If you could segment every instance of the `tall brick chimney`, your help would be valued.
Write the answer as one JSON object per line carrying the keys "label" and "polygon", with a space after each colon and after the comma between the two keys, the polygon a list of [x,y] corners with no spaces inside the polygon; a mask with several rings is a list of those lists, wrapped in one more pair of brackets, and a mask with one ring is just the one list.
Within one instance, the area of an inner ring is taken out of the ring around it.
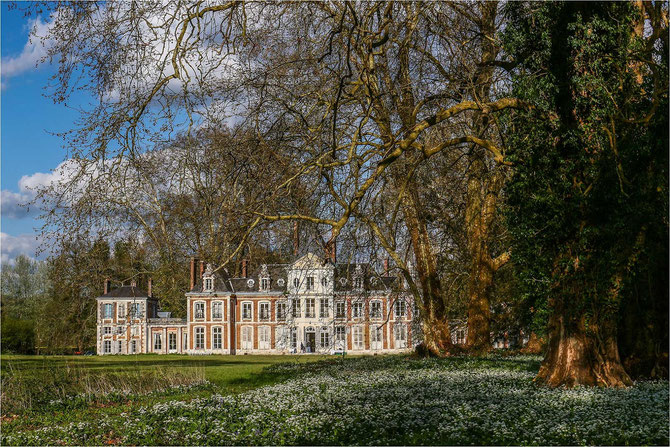
{"label": "tall brick chimney", "polygon": [[190,284],[189,291],[192,290],[195,285],[196,270],[196,266],[197,260],[195,257],[191,257],[190,260]]}
{"label": "tall brick chimney", "polygon": [[148,279],[147,291],[147,295],[150,297],[152,297],[152,279],[150,276]]}
{"label": "tall brick chimney", "polygon": [[106,294],[110,292],[111,290],[111,282],[110,278],[106,278],[104,281],[104,289],[103,294]]}
{"label": "tall brick chimney", "polygon": [[133,279],[131,282],[131,287],[135,288],[136,286],[136,281]]}
{"label": "tall brick chimney", "polygon": [[331,232],[331,236],[330,240],[326,243],[326,258],[331,260],[330,261],[334,264],[336,264],[336,241]]}
{"label": "tall brick chimney", "polygon": [[247,259],[243,259],[242,262],[242,277],[246,278],[248,273],[248,261]]}
{"label": "tall brick chimney", "polygon": [[204,273],[205,268],[205,264],[204,261],[200,260],[199,263],[200,268],[199,269],[199,273],[198,280],[201,280]]}
{"label": "tall brick chimney", "polygon": [[387,257],[384,261],[384,276],[388,276],[389,268],[389,258]]}

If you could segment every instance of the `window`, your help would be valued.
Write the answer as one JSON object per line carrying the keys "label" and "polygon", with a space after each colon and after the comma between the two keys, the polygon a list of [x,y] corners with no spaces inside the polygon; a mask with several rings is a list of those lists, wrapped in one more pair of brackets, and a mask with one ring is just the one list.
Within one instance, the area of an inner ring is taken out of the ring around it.
{"label": "window", "polygon": [[253,349],[253,327],[249,326],[244,326],[241,331],[242,333],[242,349],[249,350]]}
{"label": "window", "polygon": [[375,350],[379,350],[383,349],[383,330],[381,326],[377,327],[371,326],[370,329],[370,344],[371,349]]}
{"label": "window", "polygon": [[131,340],[131,353],[136,353],[137,351],[137,343],[134,339],[132,342]]}
{"label": "window", "polygon": [[343,326],[337,326],[335,329],[335,341],[342,342],[346,341],[345,340],[346,328]]}
{"label": "window", "polygon": [[124,333],[124,329],[123,326],[117,326],[117,334],[121,335],[122,334]]}
{"label": "window", "polygon": [[296,298],[295,297],[292,301],[292,317],[297,318],[301,317],[300,316],[300,299]]}
{"label": "window", "polygon": [[364,327],[359,326],[355,326],[352,328],[353,332],[353,349],[361,350],[364,349],[363,328]]}
{"label": "window", "polygon": [[104,326],[106,327],[103,327],[103,334],[106,335],[111,335],[112,333],[112,328],[108,326]]}
{"label": "window", "polygon": [[299,288],[299,280],[298,278],[294,278],[293,283],[294,287],[297,289]]}
{"label": "window", "polygon": [[323,348],[328,348],[330,345],[330,335],[327,329],[322,329],[320,333],[320,347]]}
{"label": "window", "polygon": [[195,318],[198,319],[204,319],[205,311],[205,303],[203,302],[199,302],[195,303]]}
{"label": "window", "polygon": [[205,290],[207,291],[211,291],[213,288],[213,278],[205,278]]}
{"label": "window", "polygon": [[419,319],[420,315],[420,310],[418,304],[418,302],[414,301],[412,311],[412,319],[416,321]]}
{"label": "window", "polygon": [[142,312],[142,303],[132,303],[130,308],[131,312],[131,317],[137,318],[141,318],[143,317]]}
{"label": "window", "polygon": [[466,341],[465,329],[460,328],[456,330],[456,344],[464,344]]}
{"label": "window", "polygon": [[313,290],[314,288],[314,277],[310,277],[307,277],[306,289],[309,290]]}
{"label": "window", "polygon": [[252,303],[250,302],[243,302],[242,305],[242,319],[245,320],[251,320],[252,318]]}
{"label": "window", "polygon": [[277,280],[277,285],[280,287],[284,287],[285,282],[284,279],[281,278]]}
{"label": "window", "polygon": [[113,314],[113,305],[111,304],[104,304],[104,307],[103,318],[107,319],[111,319]]}
{"label": "window", "polygon": [[353,302],[352,305],[352,317],[355,318],[359,318],[363,317],[363,303],[359,301],[360,302]]}
{"label": "window", "polygon": [[277,320],[281,320],[282,321],[286,319],[286,310],[287,304],[284,302],[278,302],[277,305]]}
{"label": "window", "polygon": [[223,303],[219,301],[215,301],[212,305],[212,319],[221,319],[223,315],[222,311],[223,307]]}
{"label": "window", "polygon": [[138,326],[134,325],[131,328],[131,335],[134,336],[139,336],[140,328]]}
{"label": "window", "polygon": [[123,343],[120,339],[117,343],[117,351],[118,353],[122,353],[123,351]]}
{"label": "window", "polygon": [[354,287],[358,289],[361,289],[363,286],[363,278],[362,278],[359,277],[354,279]]}
{"label": "window", "polygon": [[370,317],[376,319],[382,318],[382,305],[381,301],[376,300],[371,302],[370,313]]}
{"label": "window", "polygon": [[177,334],[173,332],[169,333],[168,334],[168,349],[172,351],[177,350]]}
{"label": "window", "polygon": [[404,318],[406,314],[406,304],[404,300],[400,299],[399,299],[395,302],[394,306],[395,312],[395,318],[397,319]]}
{"label": "window", "polygon": [[307,318],[311,318],[315,317],[315,299],[313,298],[307,298],[306,300],[306,304],[305,317]]}
{"label": "window", "polygon": [[295,328],[291,328],[290,331],[290,345],[293,350],[297,349],[297,329]]}
{"label": "window", "polygon": [[103,343],[103,351],[106,355],[107,354],[111,353],[111,340],[105,340]]}
{"label": "window", "polygon": [[328,283],[328,279],[325,277],[321,279],[321,284],[324,288],[327,287]]}
{"label": "window", "polygon": [[259,349],[264,350],[269,350],[271,342],[270,337],[270,328],[267,326],[260,326],[258,329]]}
{"label": "window", "polygon": [[329,302],[327,298],[323,298],[321,299],[320,300],[320,310],[319,314],[320,318],[325,318],[329,317]]}
{"label": "window", "polygon": [[213,330],[212,349],[222,349],[222,328],[220,327],[214,327]]}
{"label": "window", "polygon": [[406,348],[407,344],[407,328],[405,324],[397,324],[394,326],[394,330],[395,348]]}
{"label": "window", "polygon": [[268,302],[261,302],[259,305],[259,316],[260,320],[266,321],[270,319],[270,303]]}
{"label": "window", "polygon": [[157,333],[155,333],[154,336],[154,350],[157,351],[162,349],[161,334]]}
{"label": "window", "polygon": [[346,318],[346,303],[343,301],[339,301],[335,303],[335,318]]}
{"label": "window", "polygon": [[205,344],[204,341],[204,337],[205,329],[202,327],[198,327],[196,328],[195,329],[195,349],[204,349]]}
{"label": "window", "polygon": [[125,304],[119,304],[118,307],[118,317],[121,318],[125,318]]}
{"label": "window", "polygon": [[270,279],[268,278],[261,278],[261,290],[269,290],[270,288]]}

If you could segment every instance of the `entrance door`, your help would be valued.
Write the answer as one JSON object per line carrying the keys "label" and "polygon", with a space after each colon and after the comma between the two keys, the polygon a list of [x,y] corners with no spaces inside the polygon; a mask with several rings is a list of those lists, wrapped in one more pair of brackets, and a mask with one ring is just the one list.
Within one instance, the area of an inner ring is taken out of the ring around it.
{"label": "entrance door", "polygon": [[316,350],[316,341],[315,332],[309,332],[305,334],[306,336],[306,352],[310,353],[314,353]]}
{"label": "entrance door", "polygon": [[246,326],[242,327],[242,349],[247,350],[252,350],[253,348],[253,327],[249,326]]}

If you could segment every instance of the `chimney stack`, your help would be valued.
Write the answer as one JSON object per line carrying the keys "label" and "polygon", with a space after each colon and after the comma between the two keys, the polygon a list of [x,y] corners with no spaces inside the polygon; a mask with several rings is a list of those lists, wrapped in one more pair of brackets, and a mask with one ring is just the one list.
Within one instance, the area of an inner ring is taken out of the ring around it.
{"label": "chimney stack", "polygon": [[110,292],[111,290],[111,280],[108,278],[107,277],[104,281],[104,289],[103,294],[106,294]]}
{"label": "chimney stack", "polygon": [[246,278],[248,273],[248,261],[247,259],[243,259],[242,262],[242,277]]}
{"label": "chimney stack", "polygon": [[336,240],[334,236],[331,231],[331,236],[330,240],[326,243],[326,258],[331,260],[330,261],[334,264],[336,264]]}
{"label": "chimney stack", "polygon": [[201,280],[203,276],[205,268],[205,264],[204,261],[201,260],[200,263],[200,271],[198,279]]}
{"label": "chimney stack", "polygon": [[192,290],[195,285],[196,266],[197,260],[195,257],[191,257],[190,260],[190,284],[189,291]]}
{"label": "chimney stack", "polygon": [[131,287],[135,288],[136,286],[136,281],[133,279],[131,282]]}
{"label": "chimney stack", "polygon": [[297,258],[299,251],[299,223],[296,219],[296,221],[294,221],[293,230],[293,256]]}
{"label": "chimney stack", "polygon": [[147,295],[150,297],[152,297],[152,279],[150,276],[148,279],[148,286]]}
{"label": "chimney stack", "polygon": [[384,261],[384,276],[388,276],[389,270],[389,258],[387,257]]}

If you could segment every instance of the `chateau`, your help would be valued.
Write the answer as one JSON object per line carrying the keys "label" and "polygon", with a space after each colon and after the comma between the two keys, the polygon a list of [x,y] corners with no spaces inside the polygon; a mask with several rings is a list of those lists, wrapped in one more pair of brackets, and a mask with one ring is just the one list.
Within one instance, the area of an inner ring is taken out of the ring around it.
{"label": "chateau", "polygon": [[149,353],[228,354],[330,353],[348,352],[366,354],[411,350],[418,341],[418,331],[412,321],[418,311],[411,296],[403,291],[397,278],[389,275],[387,265],[382,273],[375,272],[369,263],[336,263],[333,256],[327,259],[308,253],[291,264],[265,264],[249,275],[246,260],[242,264],[242,277],[232,279],[226,271],[192,258],[190,265],[190,290],[186,293],[187,319],[172,318],[168,312],[161,312],[158,299],[152,295],[151,279],[146,292],[133,283],[112,289],[109,281],[105,281],[104,294],[98,298],[97,333],[97,351],[99,355]]}

